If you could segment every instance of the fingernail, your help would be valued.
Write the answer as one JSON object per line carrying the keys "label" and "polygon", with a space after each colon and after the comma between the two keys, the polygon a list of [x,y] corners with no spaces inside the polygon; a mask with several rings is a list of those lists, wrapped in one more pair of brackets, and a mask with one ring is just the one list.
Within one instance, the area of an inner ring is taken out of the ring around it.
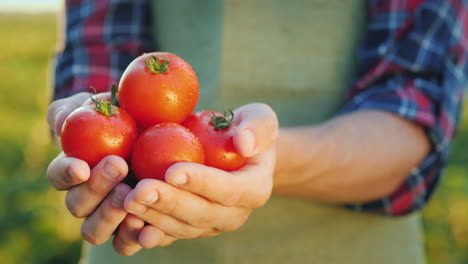
{"label": "fingernail", "polygon": [[179,173],[169,178],[169,182],[174,185],[179,186],[184,185],[187,181],[187,176],[185,174],[181,173]]}
{"label": "fingernail", "polygon": [[155,203],[158,199],[158,193],[155,191],[153,191],[149,193],[141,202],[144,204],[149,204],[147,205]]}
{"label": "fingernail", "polygon": [[246,155],[250,155],[253,153],[255,145],[255,139],[254,135],[250,129],[244,129],[242,132],[242,138],[246,147],[245,146]]}
{"label": "fingernail", "polygon": [[119,177],[120,176],[120,172],[115,166],[108,162],[107,164],[106,162],[104,169],[104,173],[105,175],[108,179],[113,180]]}

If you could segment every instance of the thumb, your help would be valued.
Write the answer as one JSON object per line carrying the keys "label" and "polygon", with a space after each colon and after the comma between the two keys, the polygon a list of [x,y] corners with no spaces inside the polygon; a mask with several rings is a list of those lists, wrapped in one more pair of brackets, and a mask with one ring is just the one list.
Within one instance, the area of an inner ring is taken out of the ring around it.
{"label": "thumb", "polygon": [[233,136],[233,140],[237,151],[244,157],[252,157],[262,152],[272,145],[275,142],[278,135],[278,122],[276,114],[268,105],[261,103],[253,103],[242,106],[234,111],[235,115],[234,123],[238,124]]}
{"label": "thumb", "polygon": [[82,92],[84,93],[79,93],[68,98],[60,99],[53,102],[49,107],[47,114],[47,118],[49,125],[54,131],[56,135],[60,136],[62,126],[65,120],[70,114],[72,112],[77,108],[81,106],[86,99],[89,98],[89,93]]}

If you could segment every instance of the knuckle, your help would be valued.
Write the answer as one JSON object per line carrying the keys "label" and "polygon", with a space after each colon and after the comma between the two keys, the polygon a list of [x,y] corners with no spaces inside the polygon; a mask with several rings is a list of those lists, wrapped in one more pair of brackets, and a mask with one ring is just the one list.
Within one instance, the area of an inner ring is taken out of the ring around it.
{"label": "knuckle", "polygon": [[130,250],[124,247],[125,248],[120,248],[116,249],[116,251],[119,255],[124,256],[131,256],[135,254],[136,252],[132,250]]}
{"label": "knuckle", "polygon": [[93,245],[97,245],[96,246],[100,244],[99,241],[97,241],[95,234],[88,229],[82,226],[80,233],[84,240],[85,240]]}
{"label": "knuckle", "polygon": [[165,247],[170,245],[178,239],[175,238],[166,236],[158,245],[160,247]]}
{"label": "knuckle", "polygon": [[193,222],[193,226],[197,227],[198,228],[208,228],[213,226],[214,225],[213,221],[213,217],[207,215],[203,215],[201,216],[196,218]]}
{"label": "knuckle", "polygon": [[78,209],[78,207],[76,206],[68,206],[68,208],[71,214],[76,218],[84,218],[88,216],[89,215],[82,210]]}
{"label": "knuckle", "polygon": [[107,225],[112,225],[116,220],[114,219],[118,219],[116,217],[115,211],[111,209],[107,210],[102,210],[100,216],[101,214],[101,221]]}
{"label": "knuckle", "polygon": [[231,232],[236,231],[239,227],[238,228],[237,224],[228,224],[230,225],[226,225],[223,229],[224,232]]}
{"label": "knuckle", "polygon": [[122,256],[131,256],[138,252],[138,249],[135,248],[135,245],[119,237],[115,237],[113,241],[113,247],[118,254]]}
{"label": "knuckle", "polygon": [[88,216],[88,213],[84,211],[81,207],[79,207],[77,202],[75,200],[72,193],[69,191],[66,196],[65,200],[66,206],[70,213],[76,218],[83,218]]}
{"label": "knuckle", "polygon": [[258,189],[256,194],[255,195],[256,199],[253,199],[251,203],[251,204],[253,208],[258,208],[262,207],[266,204],[269,199],[271,195],[271,188],[260,188],[262,189]]}
{"label": "knuckle", "polygon": [[109,155],[104,158],[104,159],[106,163],[111,165],[117,169],[117,170],[121,170],[122,169],[120,165],[121,164],[122,164],[123,159],[120,157],[116,155]]}
{"label": "knuckle", "polygon": [[88,184],[89,191],[94,194],[98,194],[97,195],[105,193],[106,189],[107,189],[105,185],[103,184],[92,184],[90,181],[90,184]]}
{"label": "knuckle", "polygon": [[131,230],[135,230],[143,227],[145,223],[144,221],[137,217],[131,214],[127,214],[123,221],[123,223],[127,228]]}
{"label": "knuckle", "polygon": [[259,199],[253,200],[252,203],[252,207],[254,208],[258,208],[263,207],[266,203],[268,199],[261,198]]}
{"label": "knuckle", "polygon": [[269,115],[270,115],[275,118],[272,119],[273,122],[273,125],[278,125],[278,123],[275,111],[267,104],[263,103],[260,103],[261,110],[262,110]]}
{"label": "knuckle", "polygon": [[50,171],[49,169],[47,172],[47,178],[49,182],[53,187],[54,188],[59,191],[64,190],[64,188],[58,184],[56,180],[55,175],[53,175]]}
{"label": "knuckle", "polygon": [[224,231],[227,232],[231,232],[235,231],[240,228],[243,224],[243,222],[239,221],[232,221],[232,222],[228,224],[224,227]]}
{"label": "knuckle", "polygon": [[60,99],[51,103],[48,109],[47,114],[47,120],[50,126],[53,127],[55,124],[55,116],[58,108],[62,105],[64,101],[63,100],[65,99]]}
{"label": "knuckle", "polygon": [[168,196],[168,194],[160,194],[160,197],[165,197],[167,198],[164,203],[160,203],[160,205],[164,208],[161,208],[161,211],[166,214],[171,215],[175,214],[177,211],[179,207],[179,204],[178,199],[173,199],[173,198]]}
{"label": "knuckle", "polygon": [[221,202],[221,206],[222,205],[226,207],[232,207],[239,204],[242,194],[241,192],[232,192],[224,197]]}
{"label": "knuckle", "polygon": [[271,140],[275,140],[277,138],[278,134],[278,123],[276,119],[272,120],[268,120],[265,127],[268,130],[266,131],[270,131],[274,132],[270,134],[271,136]]}
{"label": "knuckle", "polygon": [[55,173],[56,169],[55,169],[57,161],[57,158],[55,158],[48,166],[46,173],[47,178],[50,184],[57,190],[62,191],[60,190],[65,190],[65,187],[60,184],[57,178],[58,175]]}
{"label": "knuckle", "polygon": [[86,187],[90,194],[93,194],[99,196],[107,195],[111,190],[113,185],[111,183],[104,181],[100,180],[96,180],[96,178],[102,176],[100,175],[93,175],[94,178],[95,176],[95,180],[92,180],[86,183],[85,182]]}
{"label": "knuckle", "polygon": [[200,237],[204,238],[208,238],[216,236],[220,234],[221,232],[217,229],[212,229],[208,231],[207,231],[200,235]]}
{"label": "knuckle", "polygon": [[171,234],[174,238],[181,239],[191,239],[199,237],[201,233],[200,231],[194,228],[188,227],[180,227],[182,228],[178,228],[173,234]]}
{"label": "knuckle", "polygon": [[249,216],[249,214],[245,214],[238,217],[234,220],[232,221],[224,227],[224,231],[228,232],[232,232],[237,230],[244,225],[247,220]]}

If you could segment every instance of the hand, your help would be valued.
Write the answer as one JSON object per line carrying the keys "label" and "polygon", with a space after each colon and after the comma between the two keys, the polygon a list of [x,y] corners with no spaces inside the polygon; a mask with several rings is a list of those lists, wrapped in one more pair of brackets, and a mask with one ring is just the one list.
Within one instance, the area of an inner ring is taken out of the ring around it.
{"label": "hand", "polygon": [[[119,182],[124,178],[127,173],[128,169],[125,161],[119,157],[115,156],[109,156],[105,158],[90,171],[89,168],[85,162],[77,159],[64,157],[62,152],[49,166],[48,174],[50,181],[57,190],[67,190],[66,199],[66,205],[71,214],[78,218],[86,218],[81,225],[81,235],[85,240],[94,245],[99,245],[109,240],[118,228],[118,231],[113,240],[113,245],[115,249],[119,254],[128,256],[134,254],[143,248],[138,242],[138,236],[145,223],[144,221],[127,213],[123,208],[123,203],[124,199],[130,191],[131,187],[125,184]],[[150,244],[154,242],[149,238]]]}
{"label": "hand", "polygon": [[90,97],[90,93],[82,92],[66,98],[57,100],[50,105],[48,109],[47,118],[49,125],[53,131],[54,135],[60,136],[61,129],[65,120],[75,109],[80,107]]}
{"label": "hand", "polygon": [[271,195],[272,187],[272,177],[275,164],[275,142],[277,135],[278,125],[275,113],[267,106],[263,104],[250,104],[235,110],[235,121],[238,127],[234,135],[234,143],[238,152],[248,158],[245,165],[240,169],[231,173],[199,164],[189,163],[178,163],[170,167],[166,173],[166,182],[150,179],[146,179],[139,182],[134,190],[130,191],[124,202],[124,207],[127,211],[150,224],[142,228],[138,237],[139,244],[145,248],[168,245],[179,239],[188,239],[200,237],[210,237],[225,232],[234,231],[243,225],[252,211],[266,203]]}
{"label": "hand", "polygon": [[[127,212],[122,208],[123,199],[130,190],[130,187],[124,184],[117,185],[127,175],[128,169],[126,162],[118,156],[109,156],[105,158],[98,164],[94,168],[90,169],[87,163],[78,159],[65,156],[62,151],[50,164],[47,173],[49,181],[56,190],[67,190],[66,199],[66,205],[71,214],[78,218],[86,217],[81,226],[81,232],[86,241],[96,245],[103,243],[109,239],[118,226],[122,223],[122,227],[113,243],[118,246],[123,243],[129,244],[129,233],[137,226],[134,219],[127,217]],[[48,113],[48,121],[55,134],[59,136],[64,121],[69,114],[81,105],[91,103],[88,93],[80,93],[65,99],[58,100],[51,104]],[[98,99],[109,97],[109,93],[99,95]]]}

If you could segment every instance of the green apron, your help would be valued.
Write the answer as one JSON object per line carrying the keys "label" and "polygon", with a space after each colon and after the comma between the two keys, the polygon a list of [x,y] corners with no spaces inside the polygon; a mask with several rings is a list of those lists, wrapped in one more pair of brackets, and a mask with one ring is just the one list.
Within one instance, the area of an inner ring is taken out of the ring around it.
{"label": "green apron", "polygon": [[[154,21],[158,49],[173,52],[187,60],[198,74],[201,86],[201,97],[198,109],[222,110],[227,105],[234,108],[242,104],[258,101],[269,103],[277,113],[282,126],[303,125],[316,123],[331,117],[343,102],[345,93],[354,74],[355,66],[354,55],[357,43],[365,26],[365,0],[256,0],[252,1],[230,0],[223,1],[217,0],[161,0],[153,2]],[[245,263],[380,263],[416,264],[425,262],[418,214],[400,218],[390,218],[368,214],[352,212],[344,209],[315,202],[274,196],[264,207],[255,210],[245,225],[237,231],[210,238],[177,241],[169,247],[143,250],[131,257],[122,257],[114,252],[110,242],[98,247],[87,245],[83,259],[83,263],[204,263],[240,264]]]}

